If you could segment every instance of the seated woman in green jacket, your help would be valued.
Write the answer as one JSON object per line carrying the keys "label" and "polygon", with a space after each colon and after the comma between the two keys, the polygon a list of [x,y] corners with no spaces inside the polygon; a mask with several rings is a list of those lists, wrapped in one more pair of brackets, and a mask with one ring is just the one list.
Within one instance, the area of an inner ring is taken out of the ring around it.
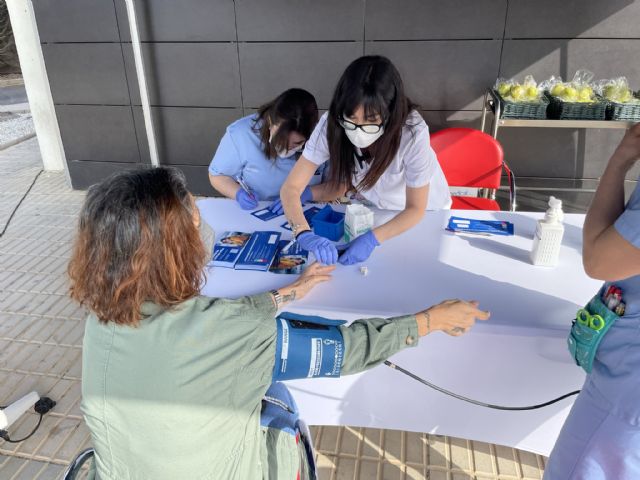
{"label": "seated woman in green jacket", "polygon": [[[83,345],[82,408],[95,450],[94,468],[100,480],[143,479],[295,479],[307,465],[294,435],[271,435],[260,423],[263,398],[275,379],[280,322],[274,321],[280,307],[305,296],[314,286],[329,279],[332,268],[313,264],[292,284],[273,292],[233,299],[211,298],[199,295],[208,254],[199,235],[200,214],[181,174],[175,169],[161,168],[119,173],[90,189],[80,216],[79,228],[69,269],[72,297],[89,309]],[[477,319],[489,318],[474,302],[452,300],[413,314],[388,319],[376,318],[357,321],[348,326],[335,327],[344,344],[340,374],[352,374],[374,366],[404,348],[418,343],[405,341],[440,329],[455,336],[465,333]]]}

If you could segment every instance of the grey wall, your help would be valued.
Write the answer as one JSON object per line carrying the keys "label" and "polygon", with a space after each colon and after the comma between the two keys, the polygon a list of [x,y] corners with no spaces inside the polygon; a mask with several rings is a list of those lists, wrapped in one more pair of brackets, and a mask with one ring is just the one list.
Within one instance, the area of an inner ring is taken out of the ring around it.
{"label": "grey wall", "polygon": [[[401,72],[412,100],[418,102],[432,131],[451,126],[479,126],[482,92],[500,76],[522,76],[531,72],[538,80],[554,75],[571,76],[577,68],[589,68],[599,77],[626,75],[635,89],[640,87],[640,0],[566,0],[560,5],[553,0],[453,0],[445,2],[432,0],[235,0],[136,0],[162,164],[179,165],[186,173],[194,193],[212,194],[205,171],[227,124],[292,86],[303,87],[315,94],[321,108],[327,109],[334,84],[348,63],[362,54],[382,54],[391,58]],[[150,164],[149,160],[124,0],[34,0],[45,60],[74,188],[84,188],[116,170]],[[614,130],[503,129],[499,136],[513,170],[521,177],[594,178],[603,170],[603,165],[622,133]]]}

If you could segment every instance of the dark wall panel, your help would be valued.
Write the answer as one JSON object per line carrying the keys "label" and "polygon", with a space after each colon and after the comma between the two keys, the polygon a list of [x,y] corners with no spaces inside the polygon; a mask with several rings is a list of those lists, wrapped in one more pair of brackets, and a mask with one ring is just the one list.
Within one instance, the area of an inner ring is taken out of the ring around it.
{"label": "dark wall panel", "polygon": [[[585,132],[584,146],[579,153],[577,161],[576,178],[599,178],[602,174],[610,158],[614,151],[615,147],[625,134],[623,130],[595,129],[586,131]],[[631,173],[626,177],[630,179],[636,180],[640,171],[637,164]]]}
{"label": "dark wall panel", "polygon": [[577,152],[578,131],[567,129],[537,129],[512,128],[500,130],[498,138],[503,146],[506,160],[517,176],[536,177],[552,177],[573,178],[576,170],[577,162]]}
{"label": "dark wall panel", "polygon": [[129,105],[130,101],[126,78],[121,45],[117,43],[86,43],[82,44],[48,44],[42,45],[43,53],[53,98],[55,104],[120,105]]}
{"label": "dark wall panel", "polygon": [[439,39],[493,39],[502,37],[507,4],[506,0],[456,0],[450,1],[426,0],[405,0],[401,2],[384,0],[367,0],[366,11],[366,40],[416,40]]}
{"label": "dark wall panel", "polygon": [[[150,168],[149,165],[124,163],[119,163],[68,160],[68,165],[72,186],[75,189],[84,190],[103,180],[114,173],[126,170]],[[183,172],[186,178],[188,188],[194,195],[207,196],[219,196],[219,194],[213,189],[208,180],[207,169],[205,166],[194,166],[184,165],[175,167]]]}
{"label": "dark wall panel", "polygon": [[481,113],[477,111],[443,111],[445,110],[434,111],[422,110],[420,112],[428,126],[431,134],[440,130],[447,128],[461,127],[479,129],[480,127],[480,123]]}
{"label": "dark wall panel", "polygon": [[406,90],[413,100],[426,110],[469,110],[481,108],[483,95],[486,87],[494,82],[499,68],[501,42],[496,40],[484,41],[440,41],[418,42],[365,42],[366,53],[385,55],[393,61],[402,75]]}
{"label": "dark wall panel", "polygon": [[33,0],[33,4],[41,42],[116,42],[120,40],[114,6],[112,0]]}
{"label": "dark wall panel", "polygon": [[211,185],[208,178],[207,166],[180,165],[175,167],[183,172],[186,178],[188,189],[195,195],[211,197],[212,196],[221,196]]}
{"label": "dark wall panel", "polygon": [[[232,41],[236,39],[234,9],[233,0],[135,0],[136,15],[139,25],[139,34],[142,42],[184,42],[205,41],[209,42],[222,41]],[[131,41],[130,29],[124,0],[115,0],[116,9],[122,41]]]}
{"label": "dark wall panel", "polygon": [[592,38],[639,38],[640,2],[631,0],[611,0],[603,1],[567,0],[560,2],[556,0],[538,0],[534,1],[510,1],[505,34],[506,38],[561,38],[566,39],[583,37]]}
{"label": "dark wall panel", "polygon": [[319,108],[328,108],[334,89],[339,77],[350,62],[362,55],[363,49],[363,42],[334,42],[330,43],[321,42],[317,43],[240,43],[240,61],[242,76],[244,107],[249,108],[256,108],[275,97],[288,88],[295,87],[305,88],[316,96]]}
{"label": "dark wall panel", "polygon": [[66,157],[73,160],[93,160],[102,162],[137,163],[141,162],[131,106],[125,106],[59,105],[56,110]]}
{"label": "dark wall panel", "polygon": [[133,169],[150,168],[149,165],[126,163],[100,162],[86,160],[80,161],[67,159],[68,166],[71,179],[72,188],[84,190],[113,174],[120,171]]}
{"label": "dark wall panel", "polygon": [[595,79],[606,78],[623,75],[629,79],[631,86],[636,89],[640,88],[640,62],[631,60],[640,58],[640,40],[608,39],[604,40],[592,39],[576,39],[572,40],[505,40],[502,61],[501,76],[507,77],[516,76],[522,78],[525,74],[530,73],[539,81],[546,79],[551,75],[559,74],[565,79],[570,80],[578,69],[586,68],[595,74]]}
{"label": "dark wall panel", "polygon": [[[363,53],[387,55],[401,72],[408,93],[418,104],[432,132],[454,126],[479,127],[484,90],[499,76],[522,76],[531,73],[540,81],[557,74],[570,79],[578,68],[588,68],[599,78],[625,74],[634,88],[640,90],[640,0],[568,0],[560,4],[551,0],[534,2],[499,0],[408,0],[300,1],[281,0],[135,0],[162,163],[182,167],[194,191],[210,194],[206,168],[228,124],[291,87],[305,88],[315,95],[321,110],[327,109],[336,83],[347,65]],[[124,0],[34,0],[45,60],[74,186],[87,186],[115,169],[150,163]],[[610,130],[504,129],[499,134],[508,161],[520,177],[597,178],[623,132]]]}
{"label": "dark wall panel", "polygon": [[[538,129],[512,128],[499,131],[499,139],[504,148],[506,158],[518,176],[554,178],[586,178],[596,179],[600,177],[616,146],[624,134],[624,130],[600,129]],[[626,178],[636,181],[640,168],[635,168]]]}
{"label": "dark wall panel", "polygon": [[[175,43],[156,43],[152,44],[144,44],[142,49],[147,73],[150,101],[152,105],[165,106],[229,107],[242,107],[241,100],[238,58],[236,45],[229,43],[199,43],[195,44]],[[140,105],[140,96],[131,44],[125,44],[124,48],[127,73],[133,105]]]}
{"label": "dark wall panel", "polygon": [[[364,0],[324,0],[320,2],[316,0],[299,0],[295,1],[285,0],[237,0],[236,4],[238,37],[238,41],[326,41],[363,40],[363,34]],[[300,59],[300,66],[306,65],[304,59]]]}
{"label": "dark wall panel", "polygon": [[[242,117],[242,111],[238,109],[185,108],[160,107],[152,109],[161,164],[200,165],[208,166],[214,154],[218,144],[229,124]],[[141,107],[134,107],[134,114],[140,145],[141,153],[143,161],[148,161],[149,157],[147,140]]]}

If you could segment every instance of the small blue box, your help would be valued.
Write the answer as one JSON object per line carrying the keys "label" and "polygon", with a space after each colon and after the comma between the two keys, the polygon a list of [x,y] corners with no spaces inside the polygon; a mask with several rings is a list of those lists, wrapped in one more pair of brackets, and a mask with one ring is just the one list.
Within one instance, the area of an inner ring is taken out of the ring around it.
{"label": "small blue box", "polygon": [[312,222],[314,233],[333,241],[338,241],[343,237],[344,231],[344,213],[336,212],[328,205],[314,215]]}

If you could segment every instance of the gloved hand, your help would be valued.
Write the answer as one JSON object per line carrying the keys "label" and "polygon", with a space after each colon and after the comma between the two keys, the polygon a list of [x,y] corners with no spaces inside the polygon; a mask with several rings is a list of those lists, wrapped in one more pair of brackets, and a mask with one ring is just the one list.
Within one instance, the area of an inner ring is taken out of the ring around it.
{"label": "gloved hand", "polygon": [[[302,193],[300,198],[302,206],[303,205],[313,200],[312,192],[310,186],[307,186]],[[280,215],[284,213],[284,210],[282,206],[281,199],[279,198],[271,204],[268,208],[274,213]]]}
{"label": "gloved hand", "polygon": [[236,200],[242,209],[246,210],[255,209],[258,205],[258,201],[253,193],[248,192],[242,188],[239,188],[235,196]]}
{"label": "gloved hand", "polygon": [[375,248],[375,247],[380,245],[372,230],[370,230],[349,243],[345,252],[340,256],[339,261],[342,265],[351,265],[365,261],[371,254]]}
{"label": "gloved hand", "polygon": [[297,238],[298,244],[304,249],[313,253],[317,261],[326,265],[332,265],[336,263],[338,256],[337,249],[331,241],[315,234],[310,231],[307,231],[300,234]]}

